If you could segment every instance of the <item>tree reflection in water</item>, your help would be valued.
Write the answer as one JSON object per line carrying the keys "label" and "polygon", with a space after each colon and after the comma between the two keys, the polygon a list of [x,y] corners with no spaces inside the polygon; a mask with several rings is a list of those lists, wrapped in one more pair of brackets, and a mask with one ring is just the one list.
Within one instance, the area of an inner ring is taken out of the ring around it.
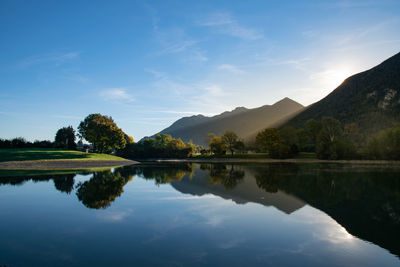
{"label": "tree reflection in water", "polygon": [[77,174],[58,174],[54,175],[45,175],[23,176],[12,176],[0,177],[0,185],[4,185],[11,184],[9,185],[22,186],[25,182],[30,181],[37,182],[48,181],[53,180],[55,188],[59,191],[69,194],[71,193],[74,187],[74,182],[75,184],[74,178]]}
{"label": "tree reflection in water", "polygon": [[225,189],[229,190],[234,188],[243,180],[245,173],[242,169],[239,169],[239,167],[232,164],[229,168],[226,164],[201,164],[200,169],[209,171],[209,176],[211,185],[219,184],[223,185]]}
{"label": "tree reflection in water", "polygon": [[186,175],[192,176],[194,171],[193,166],[190,162],[186,164],[167,164],[147,165],[139,166],[135,167],[136,174],[143,178],[147,180],[155,180],[155,184],[157,185],[169,183],[173,181],[179,181]]}
{"label": "tree reflection in water", "polygon": [[[385,248],[399,256],[398,236],[400,236],[400,187],[399,170],[378,166],[372,167],[348,165],[326,164],[255,164],[251,165],[239,164],[208,164],[195,165],[189,164],[168,164],[144,165],[118,168],[112,171],[93,172],[90,180],[78,183],[75,187],[77,197],[87,208],[102,209],[109,207],[113,201],[123,193],[123,187],[136,175],[148,180],[154,180],[156,185],[171,183],[191,184],[200,188],[202,193],[210,193],[220,191],[211,189],[220,184],[227,190],[234,194],[249,179],[259,187],[269,193],[278,193],[282,191],[301,200],[326,213],[339,223],[351,234],[374,243]],[[21,185],[30,180],[36,182],[53,180],[55,188],[61,192],[69,194],[74,190],[75,174],[19,176],[1,177],[0,185]]]}
{"label": "tree reflection in water", "polygon": [[280,190],[295,196],[329,215],[346,229],[351,234],[370,241],[388,249],[396,255],[400,255],[400,248],[398,244],[398,236],[400,236],[400,181],[398,171],[383,167],[347,166],[331,164],[311,165],[285,164],[272,164],[256,169],[256,179],[258,186],[269,192],[276,192]]}
{"label": "tree reflection in water", "polygon": [[109,170],[100,172],[93,173],[93,177],[88,181],[78,183],[76,187],[77,189],[76,194],[78,198],[86,207],[96,209],[104,209],[110,206],[111,202],[112,202],[123,193],[123,188],[133,177],[134,173],[128,172],[124,168],[120,168],[113,171]]}
{"label": "tree reflection in water", "polygon": [[75,182],[74,180],[75,174],[68,174],[66,175],[62,175],[54,177],[53,180],[55,188],[61,192],[65,192],[65,193],[69,194],[73,191]]}

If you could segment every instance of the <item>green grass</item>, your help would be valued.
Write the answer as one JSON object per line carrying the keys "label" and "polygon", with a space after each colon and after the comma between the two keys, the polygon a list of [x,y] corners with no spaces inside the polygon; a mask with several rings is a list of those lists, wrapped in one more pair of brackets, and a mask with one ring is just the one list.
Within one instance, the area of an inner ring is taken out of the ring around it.
{"label": "green grass", "polygon": [[12,161],[35,160],[125,160],[125,159],[115,156],[107,154],[90,153],[86,153],[78,151],[57,149],[51,149],[29,148],[21,148],[19,149],[0,149],[0,161]]}
{"label": "green grass", "polygon": [[81,173],[88,173],[104,171],[108,170],[115,167],[96,167],[94,168],[87,168],[64,170],[0,170],[0,178],[3,177],[24,176],[32,176],[51,175],[63,175]]}

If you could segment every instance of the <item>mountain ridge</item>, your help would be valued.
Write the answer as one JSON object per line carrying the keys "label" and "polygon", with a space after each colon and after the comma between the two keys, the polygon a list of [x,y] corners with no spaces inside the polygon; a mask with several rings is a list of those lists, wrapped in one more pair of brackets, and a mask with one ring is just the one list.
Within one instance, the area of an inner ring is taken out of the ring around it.
{"label": "mountain ridge", "polygon": [[239,137],[244,139],[251,133],[262,130],[267,127],[271,127],[277,125],[281,119],[294,114],[305,107],[294,100],[286,97],[271,105],[266,105],[251,109],[243,107],[238,107],[230,111],[226,111],[220,114],[210,117],[205,116],[200,114],[188,117],[184,117],[176,121],[168,127],[162,130],[160,133],[165,134],[169,134],[176,138],[180,138],[186,142],[191,141],[196,144],[203,145],[203,146],[207,145],[206,140],[208,133],[214,133],[220,135],[227,130],[231,130],[238,134]]}
{"label": "mountain ridge", "polygon": [[375,134],[381,130],[392,126],[400,121],[400,53],[397,53],[376,66],[365,71],[353,75],[345,79],[340,85],[324,98],[310,105],[303,111],[289,120],[283,125],[289,125],[298,128],[304,127],[306,121],[310,119],[320,119],[325,116],[329,116],[339,120],[344,124],[349,123],[357,123],[362,130],[369,134]]}

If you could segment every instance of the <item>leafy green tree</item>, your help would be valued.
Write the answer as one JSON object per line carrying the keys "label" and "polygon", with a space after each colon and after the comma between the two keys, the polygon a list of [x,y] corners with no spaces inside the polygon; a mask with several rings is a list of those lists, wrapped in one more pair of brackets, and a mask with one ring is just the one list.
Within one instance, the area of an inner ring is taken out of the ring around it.
{"label": "leafy green tree", "polygon": [[227,148],[231,153],[233,155],[235,148],[235,144],[236,144],[238,140],[238,136],[232,131],[228,130],[226,131],[225,131],[221,138],[225,144]]}
{"label": "leafy green tree", "polygon": [[284,141],[283,140],[280,133],[277,129],[273,128],[268,128],[258,133],[256,137],[256,145],[258,149],[264,152],[269,152],[274,148],[272,147],[276,146]]}
{"label": "leafy green tree", "polygon": [[126,142],[127,146],[129,144],[133,144],[134,142],[134,141],[133,137],[128,135],[124,133],[124,138]]}
{"label": "leafy green tree", "polygon": [[117,149],[117,155],[128,158],[136,159],[151,158],[187,158],[191,156],[194,150],[195,146],[190,142],[186,145],[180,138],[174,139],[171,135],[165,134],[158,134],[153,137],[148,137],[142,140],[137,143],[132,143],[128,144],[124,149]]}
{"label": "leafy green tree", "polygon": [[399,126],[388,129],[387,131],[386,131],[383,138],[384,138],[383,142],[385,150],[386,156],[389,159],[396,160],[400,160],[400,126]]}
{"label": "leafy green tree", "polygon": [[155,135],[155,145],[157,149],[165,149],[168,145],[173,139],[171,135],[167,134],[161,134],[159,133]]}
{"label": "leafy green tree", "polygon": [[306,130],[302,129],[297,129],[296,132],[297,139],[299,151],[309,151],[308,145],[309,135],[308,135]]}
{"label": "leafy green tree", "polygon": [[343,135],[346,139],[355,143],[359,144],[363,141],[364,137],[362,132],[358,125],[355,123],[349,123],[344,126]]}
{"label": "leafy green tree", "polygon": [[126,145],[126,141],[124,132],[118,127],[111,117],[102,115],[97,113],[88,115],[80,124],[78,128],[78,132],[80,136],[90,142],[94,145],[96,151],[102,153],[109,150],[113,148],[119,149],[123,149]]}
{"label": "leafy green tree", "polygon": [[364,151],[367,153],[368,158],[377,159],[400,160],[400,126],[396,126],[385,130],[380,133],[378,137],[372,138],[368,143]]}
{"label": "leafy green tree", "polygon": [[273,128],[268,128],[258,133],[256,137],[256,145],[259,150],[264,152],[268,152],[271,157],[274,158],[286,158],[290,156],[291,155],[290,148],[287,144],[285,144],[284,140],[280,133],[277,129]]}
{"label": "leafy green tree", "polygon": [[55,139],[55,146],[59,148],[70,149],[76,149],[76,145],[75,141],[76,137],[75,135],[75,131],[72,126],[67,126],[69,127],[64,127],[59,129],[56,134]]}
{"label": "leafy green tree", "polygon": [[311,119],[306,122],[305,129],[309,136],[309,137],[315,145],[317,143],[317,139],[322,127],[321,122],[317,120],[313,119]]}
{"label": "leafy green tree", "polygon": [[217,155],[222,155],[226,153],[226,149],[227,149],[225,144],[221,137],[219,137],[214,134],[209,134],[210,139],[209,144],[209,145],[211,152]]}
{"label": "leafy green tree", "polygon": [[280,130],[280,133],[283,139],[284,144],[288,146],[290,150],[290,154],[293,155],[298,153],[299,149],[298,144],[298,140],[297,136],[296,129],[290,126],[286,126]]}
{"label": "leafy green tree", "polygon": [[317,141],[316,153],[318,158],[323,159],[331,159],[333,160],[350,157],[354,152],[354,146],[349,142],[345,142],[342,137],[342,130],[340,126],[340,122],[332,117],[324,117],[321,121],[321,130],[318,136]]}
{"label": "leafy green tree", "polygon": [[325,141],[328,141],[333,142],[339,138],[342,132],[339,121],[331,117],[323,117],[321,121],[321,125],[320,138]]}
{"label": "leafy green tree", "polygon": [[238,152],[243,154],[245,151],[246,146],[245,145],[243,141],[241,140],[239,140],[235,143],[234,148],[235,150],[240,151]]}

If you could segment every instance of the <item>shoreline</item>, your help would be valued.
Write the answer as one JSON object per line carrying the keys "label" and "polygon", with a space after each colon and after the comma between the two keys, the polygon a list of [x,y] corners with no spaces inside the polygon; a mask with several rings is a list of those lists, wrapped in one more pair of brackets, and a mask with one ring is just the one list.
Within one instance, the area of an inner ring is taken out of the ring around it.
{"label": "shoreline", "polygon": [[27,161],[10,161],[0,162],[0,170],[66,170],[81,169],[103,167],[115,167],[126,166],[130,165],[139,164],[139,162],[131,160],[29,160]]}
{"label": "shoreline", "polygon": [[95,168],[108,167],[119,167],[144,163],[292,163],[305,164],[320,163],[343,164],[378,165],[391,165],[400,166],[400,161],[388,160],[331,160],[309,159],[281,159],[259,158],[225,158],[199,159],[190,158],[186,159],[140,159],[140,162],[135,160],[79,160],[75,159],[65,160],[60,159],[54,160],[37,160],[15,161],[8,161],[0,162],[0,170],[71,170]]}
{"label": "shoreline", "polygon": [[390,160],[332,160],[310,159],[280,159],[260,158],[256,159],[234,158],[216,158],[212,159],[144,159],[140,162],[174,163],[209,163],[328,163],[351,164],[367,164],[365,165],[375,164],[384,165],[382,164],[391,165],[400,165],[400,161]]}

